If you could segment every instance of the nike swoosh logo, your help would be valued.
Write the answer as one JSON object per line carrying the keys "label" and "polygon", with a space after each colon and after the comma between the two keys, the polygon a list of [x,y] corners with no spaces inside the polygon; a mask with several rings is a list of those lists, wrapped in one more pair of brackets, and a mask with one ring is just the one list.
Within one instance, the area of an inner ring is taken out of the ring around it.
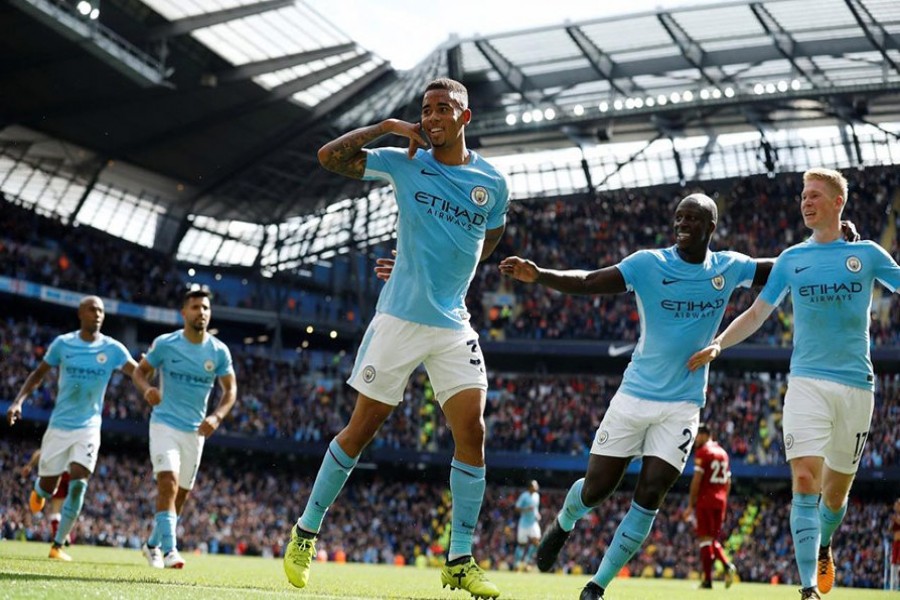
{"label": "nike swoosh logo", "polygon": [[616,344],[611,344],[608,349],[608,354],[612,357],[616,357],[624,355],[630,352],[634,349],[635,345],[634,343],[630,343],[619,346],[614,345]]}
{"label": "nike swoosh logo", "polygon": [[799,273],[808,269],[811,266],[806,266],[802,267],[795,267],[795,273]]}
{"label": "nike swoosh logo", "polygon": [[665,277],[662,281],[663,286],[664,285],[669,285],[677,282],[681,280],[677,279],[665,279]]}
{"label": "nike swoosh logo", "polygon": [[813,527],[811,528],[806,528],[800,529],[795,531],[795,534],[798,535],[804,532],[809,531],[814,531],[818,529],[818,528]]}
{"label": "nike swoosh logo", "polygon": [[176,363],[181,362],[182,359],[172,359],[172,363]]}
{"label": "nike swoosh logo", "polygon": [[431,172],[423,168],[420,172],[424,175],[428,176],[432,176],[434,177],[439,176],[439,173],[437,173]]}

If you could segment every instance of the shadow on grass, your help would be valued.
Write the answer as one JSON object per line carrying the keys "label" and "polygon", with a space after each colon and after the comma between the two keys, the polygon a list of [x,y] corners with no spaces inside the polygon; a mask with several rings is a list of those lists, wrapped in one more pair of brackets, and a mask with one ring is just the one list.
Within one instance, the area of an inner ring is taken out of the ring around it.
{"label": "shadow on grass", "polygon": [[[174,587],[203,589],[207,588],[226,589],[236,592],[247,591],[272,593],[285,591],[268,587],[254,586],[220,586],[205,583],[165,580],[150,576],[130,578],[126,579],[113,577],[89,576],[78,576],[63,574],[33,573],[22,573],[8,572],[0,570],[0,590],[5,582],[29,582],[48,581],[53,582],[57,581],[95,583],[106,583],[127,585],[140,584],[151,584]],[[121,566],[121,563],[105,563],[116,566]],[[92,562],[91,565],[105,564]]]}

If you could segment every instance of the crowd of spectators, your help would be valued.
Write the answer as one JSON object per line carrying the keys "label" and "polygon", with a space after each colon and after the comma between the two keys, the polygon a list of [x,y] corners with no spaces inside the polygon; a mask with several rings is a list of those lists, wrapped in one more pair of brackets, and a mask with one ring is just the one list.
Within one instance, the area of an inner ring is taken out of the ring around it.
{"label": "crowd of spectators", "polygon": [[[610,399],[621,381],[621,375],[505,373],[489,371],[489,386],[485,416],[488,450],[547,454],[586,455]],[[346,356],[331,370],[312,370],[301,354],[292,362],[271,359],[240,351],[232,351],[241,396],[219,431],[226,434],[324,445],[346,424],[355,403],[355,392],[344,384],[350,364]],[[781,408],[787,380],[783,373],[755,372],[731,373],[713,369],[710,373],[707,401],[701,417],[718,428],[717,437],[735,459],[758,466],[784,463],[781,427]],[[425,373],[421,369],[411,377],[402,402],[382,428],[371,447],[380,448],[437,451],[453,447],[452,437]],[[0,323],[0,399],[12,400],[29,372],[37,366],[52,338],[61,331],[29,321],[8,320]],[[877,376],[875,414],[861,464],[864,469],[900,465],[900,374],[886,374]],[[103,418],[144,423],[149,417],[149,409],[127,377],[117,371],[109,382]],[[52,410],[55,397],[55,380],[49,378],[26,403],[25,417],[30,409]],[[217,403],[217,387],[209,405]]]}
{"label": "crowd of spectators", "polygon": [[[617,263],[636,250],[671,246],[673,242],[672,222],[675,206],[687,193],[702,191],[715,198],[720,208],[718,227],[711,244],[713,249],[730,249],[760,258],[776,258],[785,247],[800,242],[808,236],[798,209],[802,181],[799,175],[789,174],[771,178],[759,176],[732,181],[715,182],[702,190],[688,190],[671,186],[600,193],[596,199],[525,201],[511,204],[506,233],[494,255],[501,256],[518,255],[550,268],[592,270]],[[481,324],[482,334],[495,339],[586,339],[634,341],[638,334],[638,314],[633,295],[579,297],[561,294],[543,287],[512,282],[490,267],[478,269],[467,299],[475,324]],[[853,221],[862,237],[880,242],[888,224],[900,178],[896,169],[872,169],[846,172],[851,196],[843,217]],[[768,345],[789,345],[792,324],[789,298],[749,341]],[[875,345],[896,344],[900,319],[900,302],[892,299],[889,320],[872,322],[872,340]],[[755,300],[758,290],[739,290],[733,296],[724,320],[725,324]],[[893,247],[895,260],[900,256]]]}
{"label": "crowd of spectators", "polygon": [[[495,265],[498,258],[516,254],[548,267],[590,269],[611,265],[638,249],[665,247],[672,243],[672,213],[678,201],[689,192],[702,191],[716,198],[720,208],[719,225],[711,246],[715,249],[732,249],[757,257],[775,257],[786,247],[807,237],[797,205],[802,183],[798,174],[786,174],[773,178],[762,176],[712,182],[700,190],[670,186],[599,193],[596,198],[519,201],[511,203],[506,232],[489,264],[478,269],[466,299],[474,327],[493,339],[572,339],[634,341],[638,335],[638,312],[632,295],[580,297],[560,294],[542,287],[519,284],[501,276]],[[145,304],[178,307],[185,284],[171,258],[88,227],[73,227],[0,198],[0,274],[69,289]],[[893,168],[874,168],[847,171],[851,193],[844,217],[853,220],[863,237],[881,242],[889,223],[900,174]],[[874,306],[871,333],[873,345],[900,345],[900,301],[891,298]],[[792,323],[790,303],[788,299],[749,341],[772,345],[789,345]],[[244,298],[217,298],[217,303],[272,311],[275,299],[259,296],[248,287]],[[739,290],[733,297],[724,321],[728,322],[756,298],[757,290]],[[296,299],[291,296],[283,314],[297,314]],[[340,297],[337,315],[355,314]],[[895,258],[899,256],[896,238],[884,238]],[[324,318],[323,303],[316,303],[315,318]],[[389,256],[388,244],[372,254]]]}
{"label": "crowd of spectators", "polygon": [[[182,551],[279,557],[302,501],[309,493],[314,473],[307,467],[273,458],[250,467],[245,460],[219,453],[207,455],[177,530]],[[449,533],[449,491],[446,484],[379,473],[354,475],[342,493],[341,500],[330,509],[317,545],[332,561],[340,553],[352,562],[417,564],[419,555],[429,564],[441,563]],[[87,493],[84,510],[74,531],[75,545],[69,552],[76,557],[81,543],[134,549],[136,554],[151,525],[156,491],[148,458],[105,442]],[[742,580],[797,584],[789,527],[789,501],[787,491],[769,495],[732,493],[726,526],[726,547],[733,556]],[[834,541],[840,587],[881,587],[883,552],[881,532],[888,532],[892,502],[856,499]],[[682,519],[687,497],[682,493],[672,493],[661,510],[646,544],[627,568],[632,576],[690,578],[700,570],[698,546],[691,525]],[[0,439],[0,496],[8,500],[0,514],[0,538],[50,541],[49,522],[43,514],[32,518],[27,499],[31,482],[19,476],[19,469],[38,443],[17,439]],[[490,480],[475,542],[476,554],[497,569],[512,568],[517,517],[514,505],[521,488]],[[556,563],[563,572],[591,574],[597,568],[618,521],[628,509],[630,494],[620,491],[579,524]],[[542,488],[541,521],[545,528],[563,502],[566,490],[546,486]]]}

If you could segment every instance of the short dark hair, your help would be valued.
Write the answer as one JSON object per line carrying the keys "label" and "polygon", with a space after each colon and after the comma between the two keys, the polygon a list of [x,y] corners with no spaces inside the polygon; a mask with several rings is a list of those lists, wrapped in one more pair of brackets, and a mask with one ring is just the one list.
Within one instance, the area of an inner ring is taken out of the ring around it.
{"label": "short dark hair", "polygon": [[452,98],[458,102],[463,110],[468,109],[468,92],[466,87],[461,83],[453,79],[444,77],[435,79],[426,85],[425,91],[438,90],[445,90],[449,92]]}
{"label": "short dark hair", "polygon": [[711,435],[711,431],[709,425],[706,423],[701,423],[698,427],[698,435],[702,433],[704,434]]}
{"label": "short dark hair", "polygon": [[208,289],[200,288],[189,289],[189,290],[185,292],[183,299],[182,307],[188,304],[191,299],[198,298],[208,298],[211,302],[212,294]]}

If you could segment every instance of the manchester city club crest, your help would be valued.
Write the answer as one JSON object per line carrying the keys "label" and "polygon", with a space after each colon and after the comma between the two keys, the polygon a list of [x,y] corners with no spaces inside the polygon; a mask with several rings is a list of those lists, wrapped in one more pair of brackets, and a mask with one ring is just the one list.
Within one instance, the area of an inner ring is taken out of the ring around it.
{"label": "manchester city club crest", "polygon": [[105,364],[107,362],[108,358],[106,354],[102,352],[97,354],[96,359],[97,363],[101,364]]}
{"label": "manchester city club crest", "polygon": [[609,437],[609,433],[605,430],[600,430],[602,431],[598,431],[596,438],[596,443],[599,445],[603,445],[607,441]]}
{"label": "manchester city club crest", "polygon": [[208,372],[212,372],[215,368],[215,364],[212,360],[208,360],[204,362],[204,369]]}
{"label": "manchester city club crest", "polygon": [[487,190],[482,186],[476,186],[471,190],[470,195],[470,199],[478,206],[483,206],[487,203],[489,199],[489,195]]}
{"label": "manchester city club crest", "polygon": [[851,272],[856,273],[860,271],[862,266],[861,262],[859,258],[855,256],[851,256],[847,258],[845,265],[847,269]]}
{"label": "manchester city club crest", "polygon": [[784,444],[786,449],[790,450],[792,447],[794,443],[794,436],[791,434],[787,434],[784,439]]}
{"label": "manchester city club crest", "polygon": [[723,275],[717,275],[711,279],[712,286],[715,290],[720,291],[724,288],[725,284],[725,279]]}
{"label": "manchester city club crest", "polygon": [[368,364],[363,370],[362,377],[363,375],[363,380],[367,383],[371,383],[375,379],[376,375],[376,371],[374,367]]}

